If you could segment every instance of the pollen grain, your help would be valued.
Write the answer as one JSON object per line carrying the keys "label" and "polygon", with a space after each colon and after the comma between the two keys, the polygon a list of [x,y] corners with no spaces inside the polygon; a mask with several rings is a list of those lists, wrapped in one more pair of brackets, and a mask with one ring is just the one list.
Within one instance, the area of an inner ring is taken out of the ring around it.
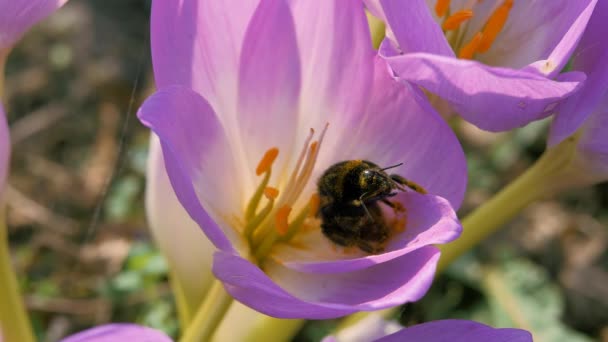
{"label": "pollen grain", "polygon": [[264,190],[264,195],[269,199],[273,200],[277,198],[279,194],[279,190],[276,188],[267,186]]}

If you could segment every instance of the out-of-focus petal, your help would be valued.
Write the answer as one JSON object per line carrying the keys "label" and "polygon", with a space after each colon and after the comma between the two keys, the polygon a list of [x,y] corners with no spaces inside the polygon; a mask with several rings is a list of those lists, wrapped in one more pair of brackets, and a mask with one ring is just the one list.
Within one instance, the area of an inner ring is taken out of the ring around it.
{"label": "out-of-focus petal", "polygon": [[348,127],[359,120],[368,103],[373,76],[373,63],[375,52],[372,47],[368,24],[360,1],[323,1],[293,0],[290,4],[294,18],[302,69],[302,84],[298,118],[299,122],[298,127],[305,128],[297,131],[295,142],[301,142],[308,134],[308,128],[322,128],[326,123],[330,123],[331,133],[326,136],[324,142],[324,149],[330,149],[343,136],[341,127]]}
{"label": "out-of-focus petal", "polygon": [[404,327],[395,321],[385,319],[379,312],[373,312],[368,314],[362,319],[354,324],[336,332],[334,336],[328,336],[323,339],[322,342],[366,342],[375,341],[380,338],[400,330]]}
{"label": "out-of-focus petal", "polygon": [[478,62],[420,53],[391,57],[387,59],[399,78],[419,85],[447,100],[464,119],[483,129],[491,131],[503,131],[523,126],[532,121],[541,119],[551,114],[558,101],[574,92],[585,78],[583,73],[570,73],[570,81],[557,82],[527,71],[485,66]]}
{"label": "out-of-focus petal", "polygon": [[236,299],[260,312],[279,318],[297,318],[320,319],[333,318],[359,311],[371,311],[391,307],[420,299],[427,291],[432,281],[439,256],[438,250],[434,247],[428,246],[401,257],[360,271],[335,274],[305,274],[294,271],[277,264],[266,265],[268,275],[245,259],[227,252],[216,252],[214,260],[213,272],[224,284],[227,291]]}
{"label": "out-of-focus petal", "polygon": [[[241,55],[239,70],[238,105],[240,134],[236,138],[241,139],[241,145],[246,147],[245,157],[249,162],[251,173],[267,149],[279,146],[283,149],[291,150],[297,123],[297,109],[301,84],[299,52],[297,47],[294,23],[288,3],[281,0],[261,1],[247,29]],[[281,153],[276,163],[279,170],[288,157]]]}
{"label": "out-of-focus petal", "polygon": [[108,324],[89,329],[79,333],[70,336],[62,340],[62,342],[116,342],[120,341],[155,342],[172,342],[172,339],[162,332],[161,331],[133,324],[119,323],[114,324]]}
{"label": "out-of-focus petal", "polygon": [[577,148],[582,157],[584,170],[588,170],[592,177],[597,177],[597,182],[608,180],[608,106],[608,100],[603,102],[605,105],[589,116],[583,125],[581,131],[581,135],[579,139]]}
{"label": "out-of-focus petal", "polygon": [[147,171],[146,196],[146,212],[150,229],[155,240],[162,252],[167,258],[174,275],[178,278],[187,299],[187,303],[192,313],[196,310],[213,279],[211,272],[212,259],[215,248],[202,232],[197,223],[190,217],[177,198],[173,189],[166,171],[160,143],[157,136],[152,133],[151,137]]}
{"label": "out-of-focus petal", "polygon": [[0,50],[9,48],[32,26],[49,15],[54,11],[65,4],[68,0],[4,0],[0,2]]}
{"label": "out-of-focus petal", "polygon": [[[415,192],[404,192],[394,197],[392,201],[401,203],[407,209],[405,221],[405,230],[394,238],[387,244],[385,252],[377,255],[366,255],[345,259],[340,259],[339,252],[331,248],[319,248],[318,242],[311,239],[318,246],[306,246],[306,235],[301,239],[296,238],[293,245],[279,246],[270,256],[286,267],[297,271],[309,273],[334,273],[349,272],[366,268],[397,258],[426,246],[450,242],[459,236],[462,228],[450,204],[444,199],[436,196],[419,194]],[[387,210],[385,214],[387,221],[391,220],[390,214],[391,210]],[[317,231],[310,234],[321,234]]]}
{"label": "out-of-focus petal", "polygon": [[155,80],[158,89],[175,83],[192,88],[203,96],[221,117],[222,121],[234,120],[236,116],[236,101],[239,59],[247,25],[257,6],[259,0],[224,0],[220,1],[208,0],[197,1],[187,0],[156,0],[152,3],[151,24],[151,46]]}
{"label": "out-of-focus petal", "polygon": [[573,56],[570,69],[585,72],[587,79],[581,89],[561,103],[556,109],[549,136],[548,143],[550,147],[559,143],[572,134],[581,126],[584,121],[598,106],[603,97],[608,93],[608,37],[605,28],[608,21],[608,2],[600,1],[595,8],[586,30]]}
{"label": "out-of-focus petal", "polygon": [[1,208],[4,198],[4,194],[6,186],[7,177],[9,165],[10,151],[10,139],[8,126],[5,113],[2,105],[0,102],[0,206]]}
{"label": "out-of-focus petal", "polygon": [[365,0],[367,7],[372,9],[372,13],[385,21],[390,32],[386,34],[391,36],[397,43],[401,51],[405,53],[422,52],[430,53],[447,56],[454,56],[454,52],[448,43],[440,27],[434,19],[425,0],[409,0],[406,2],[399,0]]}
{"label": "out-of-focus petal", "polygon": [[221,216],[241,209],[237,206],[243,199],[238,197],[241,192],[233,190],[239,188],[242,177],[237,177],[238,168],[233,158],[230,144],[221,125],[210,106],[201,96],[189,89],[179,86],[170,86],[159,91],[145,101],[137,115],[143,123],[159,136],[168,175],[177,196],[188,213],[198,224],[218,249],[233,251],[232,243],[239,244],[240,238],[230,225],[226,224],[227,217]]}
{"label": "out-of-focus petal", "polygon": [[[597,0],[581,0],[577,1],[561,0],[552,0],[548,1],[515,2],[513,10],[520,13],[512,13],[513,19],[503,36],[509,37],[501,40],[499,44],[502,48],[495,51],[488,51],[487,59],[496,58],[497,62],[502,58],[509,60],[507,54],[514,55],[518,52],[520,56],[519,60],[523,63],[534,61],[530,66],[548,77],[554,77],[563,69],[584,32],[596,4]],[[502,66],[521,67],[523,64],[512,62],[508,64],[503,62]]]}
{"label": "out-of-focus petal", "polygon": [[437,342],[490,342],[532,342],[532,335],[525,330],[508,328],[497,329],[483,324],[472,321],[460,320],[440,320],[417,325],[405,328],[400,331],[375,341],[378,342],[393,342],[414,341]]}

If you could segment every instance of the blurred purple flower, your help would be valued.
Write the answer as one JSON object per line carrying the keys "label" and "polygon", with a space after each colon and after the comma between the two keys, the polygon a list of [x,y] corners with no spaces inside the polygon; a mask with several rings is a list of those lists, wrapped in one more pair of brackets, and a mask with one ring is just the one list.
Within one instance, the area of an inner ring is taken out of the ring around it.
{"label": "blurred purple flower", "polygon": [[576,173],[570,181],[581,181],[586,185],[608,180],[608,36],[606,32],[606,23],[608,19],[608,0],[599,0],[584,34],[573,55],[571,66],[573,70],[581,71],[587,73],[587,80],[581,90],[561,103],[555,110],[556,114],[552,123],[548,141],[549,149],[553,147],[567,139],[574,139],[576,143],[576,158],[573,165],[576,169]]}
{"label": "blurred purple flower", "polygon": [[[382,332],[394,330],[396,323],[389,321],[379,320],[375,319],[370,320],[366,319],[363,323],[364,327],[362,330],[359,323],[355,326],[347,328],[334,336],[325,337],[322,342],[365,342],[369,341],[382,342],[416,342],[420,341],[431,342],[441,342],[445,341],[456,342],[532,342],[532,336],[529,332],[519,329],[505,328],[497,329],[477,322],[465,320],[442,320],[434,321],[400,329],[400,330],[389,335]],[[354,329],[355,334],[345,331],[350,329]],[[373,335],[369,334],[370,330],[376,333]]]}
{"label": "blurred purple flower", "polygon": [[[371,11],[386,22],[389,29],[380,49],[398,78],[421,86],[440,98],[438,105],[445,109],[445,115],[455,111],[468,121],[483,129],[494,131],[508,130],[551,115],[556,104],[563,98],[573,93],[584,78],[584,74],[575,72],[558,75],[567,62],[587,24],[597,0],[553,0],[531,1],[497,0],[482,1],[448,0],[365,0]],[[440,104],[444,100],[448,102],[448,106]]]}
{"label": "blurred purple flower", "polygon": [[[394,81],[389,75],[386,63],[373,52],[363,6],[360,2],[252,0],[227,1],[161,0],[152,3],[152,49],[155,77],[159,91],[146,101],[138,113],[140,120],[159,136],[169,177],[179,201],[219,251],[214,256],[213,271],[231,295],[248,306],[272,316],[286,318],[330,318],[361,311],[380,309],[419,299],[429,288],[440,252],[432,245],[452,241],[462,230],[453,210],[461,204],[466,184],[466,167],[463,152],[454,134],[417,89]],[[396,229],[382,254],[368,255],[361,251],[335,247],[321,232],[315,215],[315,180],[335,162],[353,159],[368,159],[382,166],[405,162],[396,172],[426,188],[428,195],[407,190],[390,199],[406,210],[385,209],[386,219]],[[259,201],[265,208],[255,210]]]}
{"label": "blurred purple flower", "polygon": [[62,340],[61,342],[116,342],[121,341],[144,342],[172,342],[172,339],[162,332],[154,329],[141,326],[134,324],[117,323],[115,324],[108,324],[92,328],[70,336]]}
{"label": "blurred purple flower", "polygon": [[41,20],[66,3],[68,0],[0,0],[0,55],[2,55],[2,50],[9,49],[14,45],[29,28]]}
{"label": "blurred purple flower", "polygon": [[6,186],[7,177],[9,164],[10,152],[10,143],[9,132],[5,114],[3,108],[2,104],[0,102],[0,214],[2,210],[1,208],[4,201],[4,194]]}

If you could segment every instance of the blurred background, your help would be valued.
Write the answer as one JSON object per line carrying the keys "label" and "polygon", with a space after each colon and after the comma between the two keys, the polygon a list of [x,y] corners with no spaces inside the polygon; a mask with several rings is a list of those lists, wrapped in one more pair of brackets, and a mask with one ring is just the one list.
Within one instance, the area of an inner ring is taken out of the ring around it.
{"label": "blurred background", "polygon": [[[13,51],[8,60],[5,93],[13,150],[8,193],[8,223],[14,262],[39,341],[55,341],[69,333],[107,322],[134,322],[158,328],[175,337],[180,329],[168,283],[166,263],[147,233],[143,202],[148,132],[135,118],[136,109],[154,89],[149,48],[149,0],[73,1],[31,30]],[[608,184],[601,184],[532,205],[502,231],[459,260],[438,278],[426,297],[418,303],[405,305],[396,318],[405,325],[445,318],[470,318],[496,326],[519,327],[533,331],[537,341],[608,341]],[[510,133],[489,134],[461,122],[452,122],[469,159],[469,190],[461,215],[475,208],[523,171],[542,153],[548,124],[542,121]],[[318,341],[338,323],[334,321],[309,321],[294,339],[298,341]]]}

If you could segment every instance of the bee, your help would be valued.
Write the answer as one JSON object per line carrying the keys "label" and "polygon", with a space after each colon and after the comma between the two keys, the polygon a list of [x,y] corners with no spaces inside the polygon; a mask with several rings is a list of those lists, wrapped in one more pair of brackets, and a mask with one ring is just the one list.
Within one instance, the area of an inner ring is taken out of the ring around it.
{"label": "bee", "polygon": [[321,226],[323,234],[337,245],[348,247],[355,246],[368,253],[373,254],[382,252],[385,242],[390,238],[391,228],[384,218],[380,204],[383,203],[390,207],[395,207],[388,199],[401,191],[406,191],[406,186],[418,192],[425,193],[423,188],[399,175],[395,174],[388,175],[385,171],[403,164],[399,164],[383,168],[369,161],[363,160],[350,160],[337,163],[328,168],[319,179],[317,184],[320,197],[320,204],[318,214],[321,219]]}

